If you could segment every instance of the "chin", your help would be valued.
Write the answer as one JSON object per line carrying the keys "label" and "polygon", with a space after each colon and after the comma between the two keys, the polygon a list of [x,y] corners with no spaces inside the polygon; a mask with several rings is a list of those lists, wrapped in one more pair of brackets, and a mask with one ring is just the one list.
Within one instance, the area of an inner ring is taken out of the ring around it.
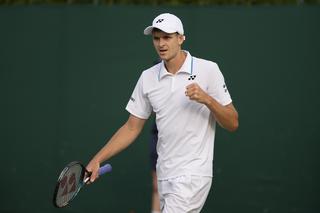
{"label": "chin", "polygon": [[159,53],[159,56],[162,60],[167,61],[171,60],[173,58],[171,56],[167,54],[161,55]]}
{"label": "chin", "polygon": [[159,58],[162,60],[167,60],[167,57],[164,55],[160,55],[159,53]]}

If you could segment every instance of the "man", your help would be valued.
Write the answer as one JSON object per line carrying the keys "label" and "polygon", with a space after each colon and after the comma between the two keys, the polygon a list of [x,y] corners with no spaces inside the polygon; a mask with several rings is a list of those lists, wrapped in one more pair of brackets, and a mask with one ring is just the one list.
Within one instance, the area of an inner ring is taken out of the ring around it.
{"label": "man", "polygon": [[130,114],[127,121],[112,137],[108,142],[93,158],[86,168],[93,173],[89,181],[93,182],[97,177],[100,164],[129,146],[138,136],[151,113],[155,112],[158,131],[158,137],[157,150],[158,154],[157,167],[158,187],[160,199],[161,213],[193,213],[200,212],[205,202],[211,186],[213,170],[213,152],[216,121],[224,128],[230,131],[235,131],[238,127],[238,114],[233,105],[222,74],[215,63],[194,57],[188,52],[180,49],[185,39],[182,21],[174,15],[166,13],[158,16],[153,20],[152,26],[147,27],[144,31],[144,35],[152,35],[153,44],[162,62],[144,71],[141,75],[126,108]]}

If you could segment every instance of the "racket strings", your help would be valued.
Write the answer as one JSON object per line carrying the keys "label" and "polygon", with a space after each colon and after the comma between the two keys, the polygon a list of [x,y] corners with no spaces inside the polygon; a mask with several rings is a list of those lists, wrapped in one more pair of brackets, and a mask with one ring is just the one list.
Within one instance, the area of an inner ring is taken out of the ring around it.
{"label": "racket strings", "polygon": [[79,165],[74,165],[67,170],[61,178],[56,198],[56,202],[57,206],[61,207],[67,205],[75,196],[77,194],[83,183],[83,168]]}

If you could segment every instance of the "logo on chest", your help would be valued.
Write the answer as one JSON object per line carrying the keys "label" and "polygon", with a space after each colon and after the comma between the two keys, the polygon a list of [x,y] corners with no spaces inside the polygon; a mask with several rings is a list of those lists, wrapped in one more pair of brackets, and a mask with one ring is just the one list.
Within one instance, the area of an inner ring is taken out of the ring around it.
{"label": "logo on chest", "polygon": [[188,79],[189,80],[194,80],[196,77],[196,75],[190,75]]}

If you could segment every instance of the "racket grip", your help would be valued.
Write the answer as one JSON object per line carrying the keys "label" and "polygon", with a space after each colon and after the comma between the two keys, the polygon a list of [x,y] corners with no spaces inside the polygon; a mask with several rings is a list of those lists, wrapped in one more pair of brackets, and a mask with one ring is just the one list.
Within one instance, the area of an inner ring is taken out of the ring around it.
{"label": "racket grip", "polygon": [[112,171],[112,166],[109,164],[105,164],[104,166],[100,167],[99,172],[99,176]]}

